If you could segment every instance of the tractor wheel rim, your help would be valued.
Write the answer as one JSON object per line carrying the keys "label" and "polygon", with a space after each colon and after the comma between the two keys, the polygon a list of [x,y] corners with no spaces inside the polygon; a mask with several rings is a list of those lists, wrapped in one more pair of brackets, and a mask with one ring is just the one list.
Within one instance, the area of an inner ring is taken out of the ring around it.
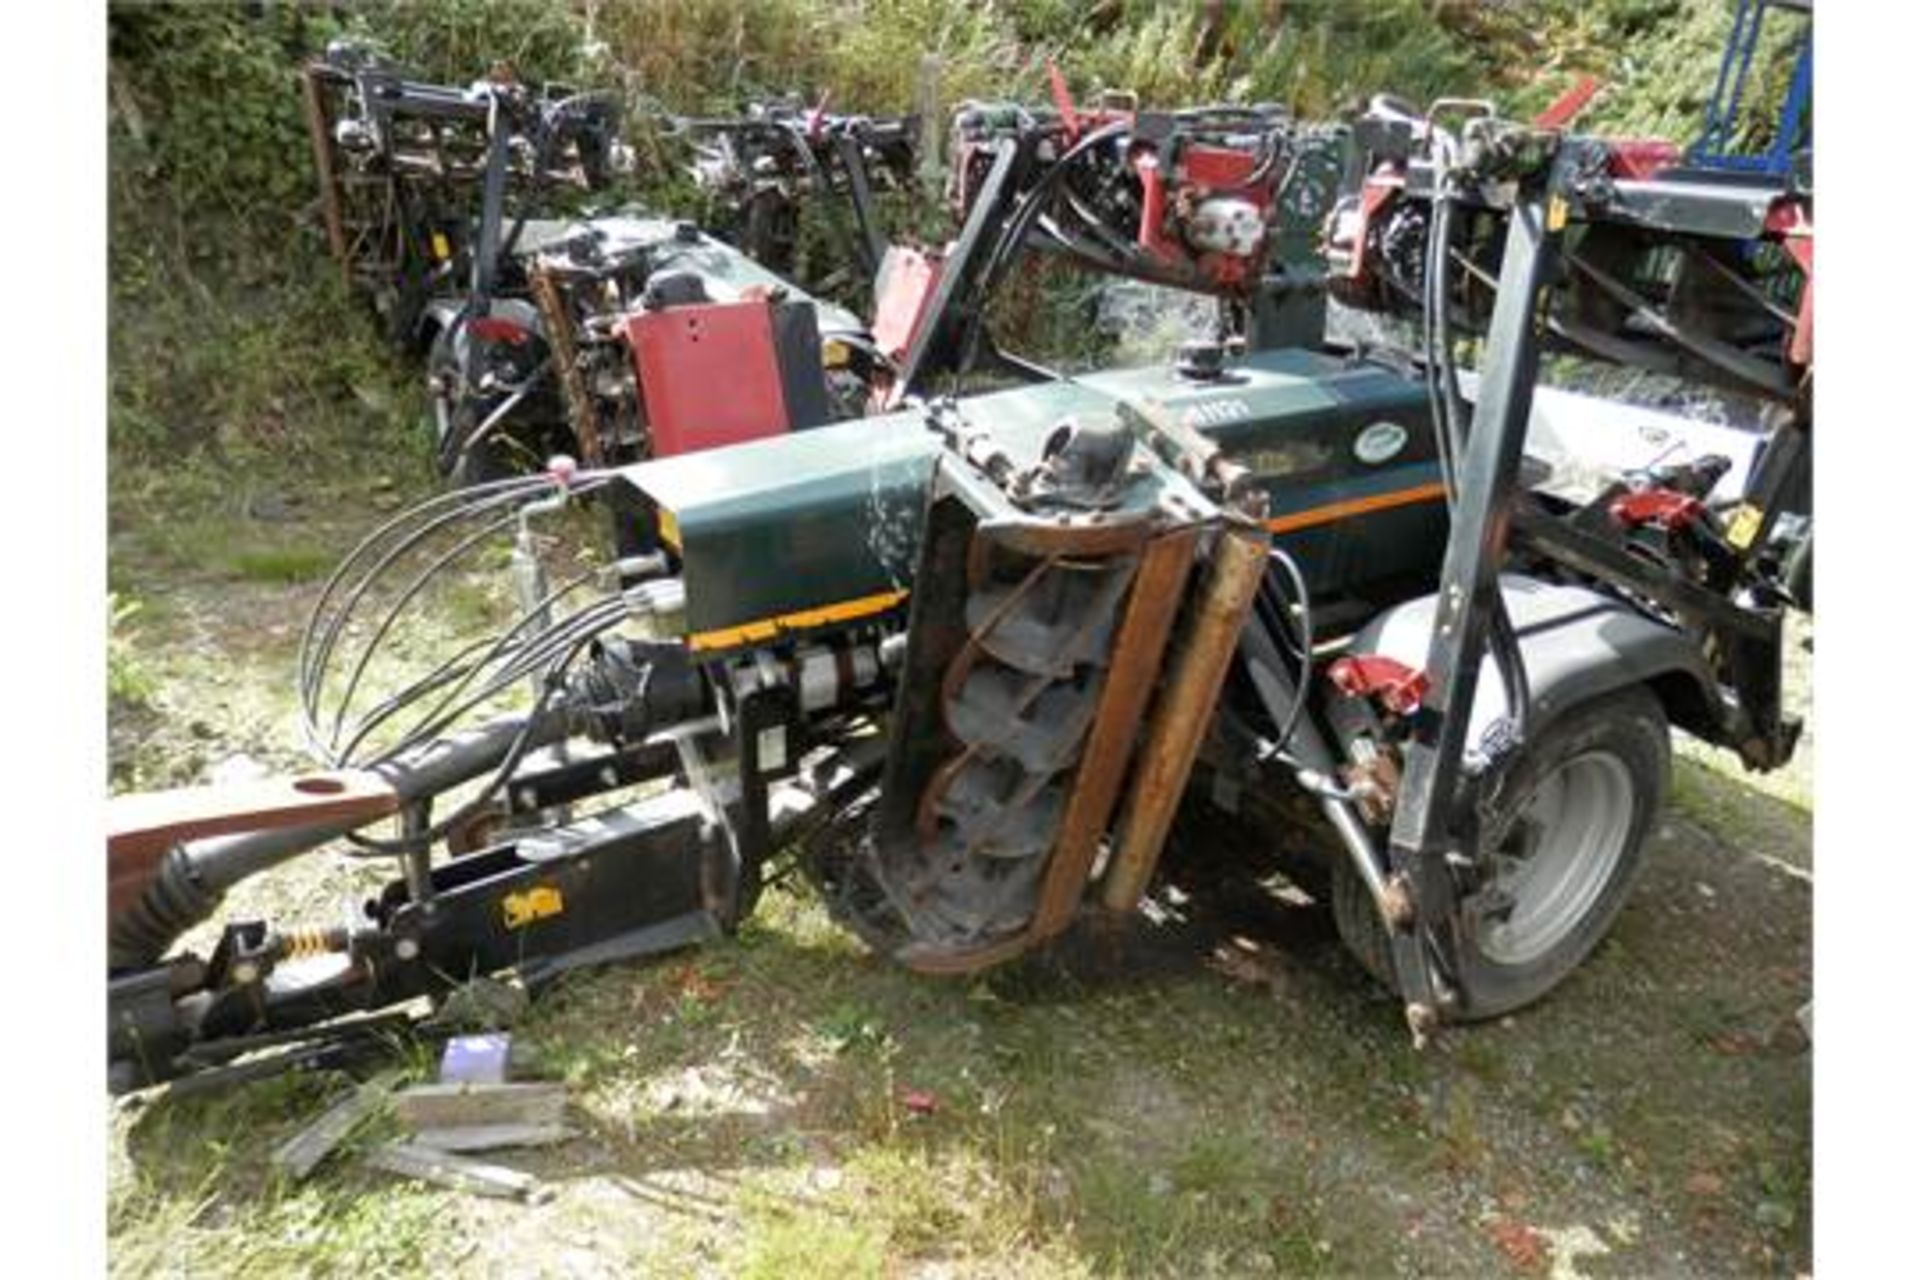
{"label": "tractor wheel rim", "polygon": [[1595,751],[1570,758],[1540,780],[1518,809],[1492,853],[1492,897],[1499,911],[1482,919],[1479,946],[1486,958],[1501,965],[1522,965],[1541,958],[1577,930],[1590,913],[1625,854],[1634,814],[1634,790],[1630,770],[1617,755]]}

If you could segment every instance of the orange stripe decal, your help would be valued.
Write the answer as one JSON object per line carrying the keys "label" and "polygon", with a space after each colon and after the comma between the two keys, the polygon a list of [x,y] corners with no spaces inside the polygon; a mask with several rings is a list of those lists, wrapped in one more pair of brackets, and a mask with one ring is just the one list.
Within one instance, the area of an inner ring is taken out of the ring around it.
{"label": "orange stripe decal", "polygon": [[905,590],[896,590],[743,624],[733,627],[692,634],[688,639],[690,650],[706,651],[771,640],[784,631],[817,627],[873,615],[891,608],[908,598]]}
{"label": "orange stripe decal", "polygon": [[1444,496],[1444,486],[1438,481],[1405,489],[1344,500],[1271,518],[1265,524],[1272,533],[1283,533],[1327,523],[1353,516],[1439,499]]}

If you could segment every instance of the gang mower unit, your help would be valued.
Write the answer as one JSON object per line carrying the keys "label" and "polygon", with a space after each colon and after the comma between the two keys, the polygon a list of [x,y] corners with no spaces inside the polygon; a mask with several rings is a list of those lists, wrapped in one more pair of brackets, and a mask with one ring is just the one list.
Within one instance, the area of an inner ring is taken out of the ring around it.
{"label": "gang mower unit", "polygon": [[[888,245],[877,197],[907,191],[914,179],[919,122],[914,116],[873,117],[830,113],[825,96],[811,109],[790,101],[754,103],[739,117],[675,119],[673,131],[693,145],[691,171],[697,185],[717,206],[716,232],[766,267],[789,276],[801,271],[804,219],[811,213],[828,215],[833,222],[832,237],[842,251],[818,280],[803,276],[818,292],[830,292],[855,282],[870,284]],[[830,217],[837,207],[845,217]]]}
{"label": "gang mower unit", "polygon": [[990,331],[989,308],[1000,289],[1040,258],[1064,261],[1082,270],[1213,296],[1220,302],[1217,341],[1270,346],[1318,344],[1322,328],[1316,238],[1341,177],[1346,129],[1295,122],[1282,107],[1218,106],[1172,111],[1139,111],[1127,97],[1108,97],[1098,108],[1076,109],[1056,71],[1054,106],[1040,109],[1012,103],[965,103],[955,114],[950,145],[948,195],[960,228],[953,242],[936,251],[896,247],[882,263],[875,330],[882,349],[898,363],[891,399],[951,389],[969,372],[1045,381],[1052,372],[1000,347]]}
{"label": "gang mower unit", "polygon": [[349,286],[369,301],[393,342],[422,349],[431,337],[429,307],[448,298],[470,299],[473,312],[484,315],[498,288],[501,260],[511,255],[525,219],[557,191],[596,193],[633,165],[631,153],[620,141],[618,105],[610,95],[522,83],[509,65],[500,65],[466,88],[408,79],[390,60],[363,45],[342,39],[302,69],[303,99],[329,246]]}
{"label": "gang mower unit", "polygon": [[[688,224],[631,210],[570,218],[555,215],[567,197],[611,196],[610,183],[633,168],[632,152],[619,137],[620,112],[610,95],[521,86],[504,67],[466,89],[409,80],[359,45],[337,44],[306,70],[308,114],[329,239],[350,283],[373,303],[397,341],[425,353],[433,432],[441,471],[461,484],[497,479],[564,452],[597,467],[828,421],[857,410],[876,371],[863,325],[850,313],[808,296],[740,250]],[[689,422],[687,406],[707,391],[718,366],[737,379],[738,395],[724,421]],[[898,127],[834,119],[829,140],[890,157]]]}
{"label": "gang mower unit", "polygon": [[[109,846],[109,1063],[115,1089],[343,1059],[384,1028],[390,1006],[511,967],[533,984],[577,967],[682,948],[734,928],[770,876],[796,867],[868,946],[926,974],[975,973],[1093,922],[1124,920],[1154,887],[1175,824],[1224,806],[1249,833],[1235,860],[1298,855],[1354,953],[1403,1000],[1411,1030],[1504,1014],[1546,994],[1594,948],[1625,902],[1664,797],[1671,724],[1769,769],[1794,749],[1779,695],[1781,620],[1794,595],[1770,541],[1806,467],[1811,287],[1773,263],[1776,250],[1810,271],[1811,195],[1790,185],[1714,185],[1681,168],[1629,174],[1616,144],[1471,114],[1376,109],[1358,124],[1328,271],[1274,262],[1274,230],[1307,138],[1348,144],[1269,113],[1078,111],[1061,101],[1052,115],[967,107],[953,164],[966,224],[892,331],[902,341],[889,412],[719,448],[494,483],[435,497],[376,530],[326,584],[297,673],[309,735],[327,771],[234,794],[189,792],[120,801]],[[1022,361],[1023,385],[960,398],[928,396],[933,371],[967,370],[986,354],[980,299],[1036,243],[1098,268],[1203,290],[1230,303],[1224,335],[1165,364],[1060,378]],[[1617,470],[1584,496],[1527,453],[1541,343],[1593,336],[1587,349],[1731,375],[1776,404],[1765,448],[1742,461],[1694,453]],[[344,836],[352,853],[396,860],[398,877],[351,919],[208,924],[224,893],[245,879]],[[512,624],[397,674],[396,644],[454,571],[504,548],[519,608]],[[1425,341],[1411,354],[1339,349],[1259,317],[1330,277],[1349,302],[1413,310]],[[535,528],[581,498],[616,493],[617,550],[593,560],[559,556]],[[1674,276],[1698,259],[1716,280],[1709,307]],[[1482,344],[1471,396],[1454,360],[1466,332]],[[708,391],[717,416],[732,389],[716,367]]]}
{"label": "gang mower unit", "polygon": [[852,312],[800,292],[738,250],[686,222],[628,213],[541,224],[514,261],[527,296],[495,303],[491,316],[462,323],[451,317],[429,357],[429,382],[445,471],[464,482],[499,478],[560,452],[597,467],[693,450],[816,425],[862,412],[879,369],[866,328]]}

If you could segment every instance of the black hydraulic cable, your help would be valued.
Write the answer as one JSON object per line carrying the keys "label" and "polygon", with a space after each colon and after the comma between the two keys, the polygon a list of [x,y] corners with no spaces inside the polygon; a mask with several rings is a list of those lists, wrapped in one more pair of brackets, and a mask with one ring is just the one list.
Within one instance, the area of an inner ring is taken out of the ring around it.
{"label": "black hydraulic cable", "polygon": [[462,506],[514,487],[531,485],[542,477],[514,477],[436,495],[397,514],[363,537],[332,571],[325,581],[303,634],[296,667],[303,672],[308,669],[316,622],[351,567],[372,548],[391,536],[407,522],[420,519],[430,512],[446,506]]}
{"label": "black hydraulic cable", "polygon": [[[303,635],[299,687],[309,745],[324,759],[335,753],[321,738],[317,702],[338,636],[367,590],[401,555],[447,525],[469,515],[548,492],[551,477],[526,477],[475,487],[484,491],[478,499],[459,494],[441,495],[396,518],[364,540],[331,577]],[[326,604],[362,556],[394,536],[409,521],[417,522],[432,513],[422,526],[404,535],[357,583],[338,613],[322,628]],[[572,492],[591,493],[606,483],[606,476],[591,472],[571,486]],[[343,721],[350,691],[335,721]],[[338,744],[338,723],[331,741]],[[362,666],[374,647],[371,642]]]}
{"label": "black hydraulic cable", "polygon": [[511,412],[535,390],[553,366],[553,359],[549,354],[497,405],[460,440],[456,449],[450,451],[443,447],[439,451],[439,459],[445,472],[450,473],[484,440],[495,433]]}
{"label": "black hydraulic cable", "polygon": [[424,744],[474,710],[508,690],[549,661],[571,641],[582,636],[596,636],[618,624],[622,611],[605,605],[597,611],[583,611],[583,615],[571,620],[562,627],[543,632],[524,652],[519,652],[500,667],[477,689],[468,692],[457,702],[445,699],[415,725],[403,739],[386,750],[380,758],[389,759]]}
{"label": "black hydraulic cable", "polygon": [[1443,176],[1436,180],[1438,184],[1428,223],[1428,236],[1422,282],[1422,334],[1424,350],[1423,371],[1435,439],[1436,454],[1449,510],[1459,499],[1452,432],[1447,419],[1440,379],[1439,365],[1443,357],[1437,337],[1440,328],[1436,292],[1445,288],[1435,251],[1445,198]]}
{"label": "black hydraulic cable", "polygon": [[1020,199],[993,246],[981,271],[974,294],[982,303],[963,319],[963,327],[956,337],[955,350],[970,352],[977,342],[985,300],[990,298],[1049,200],[1053,190],[1063,181],[1071,166],[1093,149],[1124,134],[1129,127],[1126,121],[1116,121],[1085,136],[1059,157]]}
{"label": "black hydraulic cable", "polygon": [[[574,577],[539,601],[534,609],[523,614],[512,626],[496,635],[482,638],[466,646],[426,675],[392,694],[356,721],[354,737],[339,752],[341,759],[350,759],[357,748],[377,727],[395,714],[453,681],[458,681],[446,700],[428,715],[436,714],[482,670],[503,652],[511,650],[513,639],[538,619],[543,611],[599,574],[600,569],[594,568]],[[479,657],[462,665],[463,660],[482,650]]]}
{"label": "black hydraulic cable", "polygon": [[422,745],[470,712],[510,688],[552,658],[555,653],[576,639],[590,639],[617,625],[624,616],[624,601],[603,601],[538,636],[525,652],[518,655],[494,674],[487,683],[448,708],[445,701],[420,722],[400,741],[387,749],[376,762],[384,762]]}
{"label": "black hydraulic cable", "polygon": [[398,841],[385,840],[355,832],[347,838],[360,847],[377,852],[398,855],[440,840],[462,823],[482,810],[510,780],[533,741],[535,727],[547,711],[556,691],[563,687],[562,676],[590,639],[584,636],[547,672],[539,698],[528,714],[500,765],[478,793],[441,821]]}
{"label": "black hydraulic cable", "polygon": [[390,607],[366,643],[349,675],[334,715],[331,741],[337,743],[353,699],[366,670],[384,638],[409,602],[448,565],[463,557],[484,540],[509,528],[516,522],[518,512],[504,515],[461,539],[451,548],[429,563],[406,587]]}
{"label": "black hydraulic cable", "polygon": [[1314,638],[1310,592],[1296,561],[1278,546],[1269,548],[1269,563],[1278,563],[1292,581],[1300,613],[1298,632],[1301,642],[1302,661],[1294,699],[1284,722],[1279,725],[1274,750],[1268,758],[1274,758],[1284,754],[1287,745],[1295,734],[1308,702],[1311,685]]}
{"label": "black hydraulic cable", "polygon": [[[409,702],[439,687],[456,674],[485,666],[499,651],[511,647],[511,640],[539,617],[541,612],[600,573],[601,569],[597,567],[575,576],[540,600],[531,611],[525,613],[504,632],[482,637],[468,644],[431,671],[404,688],[393,693],[368,715],[376,714],[390,703]],[[486,650],[480,658],[464,666],[462,662],[480,650]]]}
{"label": "black hydraulic cable", "polygon": [[323,675],[342,630],[368,588],[401,556],[440,529],[460,519],[536,492],[536,483],[512,481],[513,488],[487,494],[477,500],[451,501],[431,500],[415,509],[418,513],[434,512],[420,527],[396,538],[397,545],[390,547],[358,580],[326,627],[321,627],[321,618],[333,594],[350,569],[357,568],[362,555],[380,544],[389,531],[397,530],[400,521],[391,522],[362,542],[333,573],[315,606],[302,639],[299,688],[307,718],[311,721],[319,709],[314,705],[323,685]]}
{"label": "black hydraulic cable", "polygon": [[[314,704],[324,684],[324,673],[339,635],[366,592],[402,555],[444,528],[467,516],[476,516],[489,509],[551,492],[552,477],[541,476],[510,479],[474,488],[488,491],[479,499],[460,504],[460,491],[425,502],[366,538],[334,572],[315,607],[302,640],[299,692],[310,724],[319,708]],[[328,600],[348,569],[370,548],[404,519],[444,505],[454,506],[452,511],[438,513],[421,527],[406,535],[360,578],[314,648],[313,637]],[[577,475],[568,492],[588,495],[604,485],[607,477],[589,472],[585,479]],[[310,738],[319,732],[317,724],[311,724]]]}
{"label": "black hydraulic cable", "polygon": [[534,646],[505,665],[480,689],[468,695],[466,699],[418,728],[407,742],[382,756],[382,762],[389,761],[406,752],[429,744],[442,732],[480,706],[551,664],[557,657],[580,641],[592,641],[618,625],[624,616],[624,610],[612,601],[585,610],[564,625],[542,633]]}
{"label": "black hydraulic cable", "polygon": [[607,620],[608,603],[603,601],[541,632],[494,670],[477,689],[468,689],[465,681],[456,689],[448,692],[432,709],[422,714],[402,736],[382,749],[375,761],[384,762],[424,745],[472,711],[506,691],[553,656],[580,633],[599,634],[619,619]]}
{"label": "black hydraulic cable", "polygon": [[1125,121],[1117,121],[1085,136],[1060,157],[1035,183],[1022,199],[997,240],[981,277],[983,295],[991,292],[1050,198],[1053,188],[1063,182],[1072,165],[1096,148],[1123,135],[1129,127]]}

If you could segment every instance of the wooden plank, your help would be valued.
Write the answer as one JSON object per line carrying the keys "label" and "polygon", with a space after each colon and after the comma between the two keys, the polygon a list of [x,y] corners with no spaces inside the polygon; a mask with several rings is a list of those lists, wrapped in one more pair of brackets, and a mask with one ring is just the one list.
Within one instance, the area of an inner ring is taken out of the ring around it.
{"label": "wooden plank", "polygon": [[175,843],[205,837],[344,821],[371,821],[397,811],[400,800],[387,780],[368,770],[345,770],[224,785],[192,787],[115,796],[108,801],[109,917],[129,908],[143,892],[162,856]]}
{"label": "wooden plank", "polygon": [[532,1082],[497,1084],[430,1084],[413,1086],[394,1095],[394,1112],[407,1127],[418,1131],[496,1125],[558,1125],[563,1121],[567,1097],[566,1086],[558,1083]]}
{"label": "wooden plank", "polygon": [[479,1151],[510,1147],[545,1146],[562,1142],[574,1136],[574,1130],[563,1125],[531,1124],[497,1124],[419,1130],[413,1135],[412,1142],[416,1145],[447,1152]]}
{"label": "wooden plank", "polygon": [[365,1082],[336,1101],[313,1122],[278,1146],[269,1157],[272,1166],[293,1181],[303,1180],[361,1124],[384,1106],[398,1077],[398,1072],[389,1072]]}
{"label": "wooden plank", "polygon": [[1074,916],[1116,799],[1181,602],[1201,529],[1192,525],[1161,536],[1149,544],[1131,591],[1084,754],[1076,771],[1060,831],[1039,894],[1035,914],[1024,937],[1032,945],[1064,930]]}
{"label": "wooden plank", "polygon": [[531,1202],[547,1191],[540,1180],[524,1172],[406,1142],[394,1142],[375,1149],[366,1156],[366,1163],[376,1169],[476,1194]]}
{"label": "wooden plank", "polygon": [[1101,893],[1104,906],[1115,911],[1132,911],[1150,881],[1220,693],[1242,627],[1265,571],[1270,540],[1263,530],[1237,530],[1221,537],[1197,611],[1198,617],[1149,720],[1136,765],[1133,787],[1116,826],[1114,855],[1106,871]]}

